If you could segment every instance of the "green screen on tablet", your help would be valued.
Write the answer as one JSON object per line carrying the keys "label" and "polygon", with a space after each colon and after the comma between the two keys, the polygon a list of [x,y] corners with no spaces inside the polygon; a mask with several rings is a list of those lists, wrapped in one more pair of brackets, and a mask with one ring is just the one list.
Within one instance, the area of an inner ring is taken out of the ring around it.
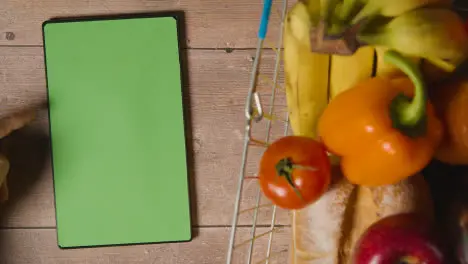
{"label": "green screen on tablet", "polygon": [[48,92],[58,243],[61,248],[181,241],[191,240],[188,177],[187,171],[181,76],[181,67],[179,58],[178,21],[173,17],[133,17],[118,19],[101,19],[66,21],[49,21],[43,24],[45,58]]}

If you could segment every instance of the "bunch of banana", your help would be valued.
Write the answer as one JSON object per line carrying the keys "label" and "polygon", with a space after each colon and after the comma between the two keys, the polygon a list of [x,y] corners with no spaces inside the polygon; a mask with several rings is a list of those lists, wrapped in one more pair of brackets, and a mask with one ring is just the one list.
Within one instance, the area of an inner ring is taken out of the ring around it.
{"label": "bunch of banana", "polygon": [[[331,95],[332,97],[363,79],[371,76],[373,65],[374,51],[373,47],[363,47],[355,54],[351,56],[342,56],[311,52],[311,28],[319,24],[321,9],[321,0],[311,0],[306,2],[302,1],[295,4],[288,13],[284,23],[284,33],[283,37],[285,83],[290,123],[294,134],[317,138],[317,123],[321,114],[327,105]],[[333,76],[339,76],[339,78],[329,78],[330,71],[334,72]],[[350,69],[349,65],[354,65]]]}
{"label": "bunch of banana", "polygon": [[[468,37],[462,20],[450,7],[450,0],[300,0],[290,9],[284,22],[284,61],[287,101],[291,126],[294,134],[314,137],[318,137],[316,129],[318,119],[330,99],[358,82],[375,74],[379,75],[394,74],[397,70],[381,62],[382,54],[388,49],[392,49],[416,60],[427,63],[434,69],[450,73],[468,57]],[[317,43],[324,43],[337,40],[349,45],[325,45],[318,47]],[[352,50],[343,51],[339,48],[347,48]],[[325,30],[317,30],[322,25]]]}

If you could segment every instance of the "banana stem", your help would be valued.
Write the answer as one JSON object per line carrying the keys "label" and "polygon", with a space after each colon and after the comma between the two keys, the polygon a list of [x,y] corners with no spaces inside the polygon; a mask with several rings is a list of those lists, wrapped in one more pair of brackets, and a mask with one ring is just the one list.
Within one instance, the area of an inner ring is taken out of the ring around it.
{"label": "banana stem", "polygon": [[398,68],[408,76],[414,84],[415,90],[414,95],[412,99],[402,93],[396,96],[391,102],[390,111],[394,127],[400,130],[409,136],[419,136],[425,133],[426,125],[426,106],[427,100],[426,89],[422,74],[416,64],[396,51],[390,50],[384,54],[384,60],[388,63],[392,64]]}
{"label": "banana stem", "polygon": [[339,2],[339,0],[322,0],[321,3],[321,17],[326,23],[328,28],[332,21],[332,14]]}
{"label": "banana stem", "polygon": [[341,6],[341,8],[339,14],[341,20],[343,21],[347,21],[349,20],[351,15],[355,10],[358,3],[358,1],[356,0],[344,0]]}
{"label": "banana stem", "polygon": [[372,17],[379,14],[379,10],[375,8],[374,7],[374,6],[370,4],[366,4],[354,18],[352,19],[351,24],[355,24],[359,22],[363,19],[367,18]]}

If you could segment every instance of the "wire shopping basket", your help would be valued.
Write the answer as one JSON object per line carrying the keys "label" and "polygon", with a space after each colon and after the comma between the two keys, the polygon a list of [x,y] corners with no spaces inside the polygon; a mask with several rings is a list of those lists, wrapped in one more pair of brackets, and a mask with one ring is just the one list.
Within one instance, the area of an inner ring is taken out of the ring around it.
{"label": "wire shopping basket", "polygon": [[[273,238],[281,233],[286,238],[285,229],[289,229],[287,220],[279,221],[279,213],[280,209],[268,202],[263,198],[256,179],[255,170],[249,171],[250,163],[258,163],[259,156],[266,146],[277,137],[289,134],[289,129],[284,90],[282,86],[282,71],[281,54],[283,27],[283,21],[288,8],[288,0],[272,4],[273,0],[265,0],[259,26],[257,46],[251,72],[250,82],[245,109],[245,127],[242,158],[238,181],[238,187],[235,202],[226,264],[243,263],[249,264],[254,263],[286,263],[288,247],[288,239],[281,239],[282,243],[277,245]],[[243,192],[247,185],[254,188],[254,197],[247,209],[241,210],[244,197]],[[270,13],[278,16],[279,26],[269,28]],[[241,229],[248,229],[248,234],[244,236],[239,235]],[[261,214],[267,224],[258,223]],[[272,69],[265,69],[264,64],[273,65]],[[271,33],[273,39],[267,39],[267,32]],[[247,224],[239,224],[242,216]],[[283,216],[288,215],[283,210]]]}

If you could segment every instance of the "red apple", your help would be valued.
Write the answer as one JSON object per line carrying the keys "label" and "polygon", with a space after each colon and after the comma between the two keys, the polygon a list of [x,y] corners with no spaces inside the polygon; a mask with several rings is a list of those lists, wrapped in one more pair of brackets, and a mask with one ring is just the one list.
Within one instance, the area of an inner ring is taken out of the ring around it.
{"label": "red apple", "polygon": [[399,214],[384,218],[370,226],[362,236],[356,245],[354,253],[354,264],[398,264],[402,263],[409,264],[444,264],[443,255],[433,242],[429,235],[429,229],[427,223],[422,218],[415,214]]}

